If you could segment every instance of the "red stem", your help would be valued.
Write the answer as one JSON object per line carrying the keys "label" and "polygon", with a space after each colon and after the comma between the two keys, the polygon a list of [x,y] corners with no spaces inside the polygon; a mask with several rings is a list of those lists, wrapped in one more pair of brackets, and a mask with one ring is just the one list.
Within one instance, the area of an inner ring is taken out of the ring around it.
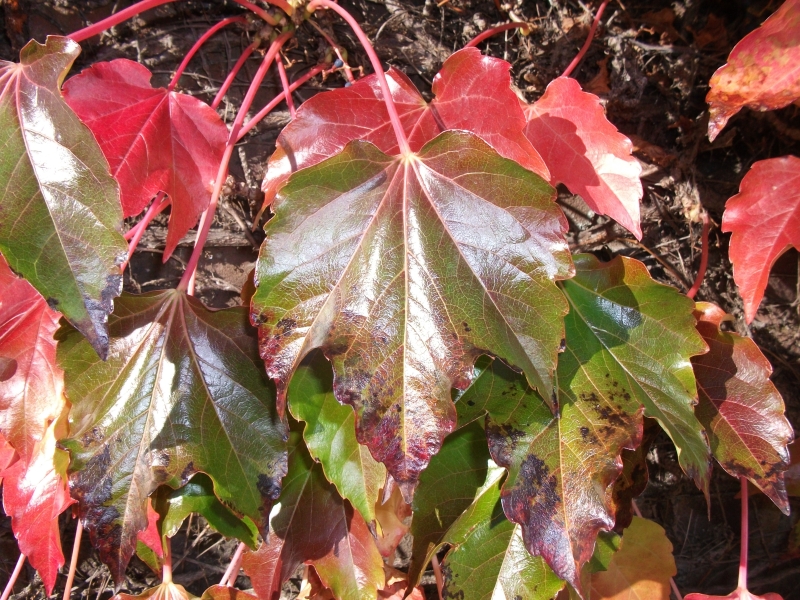
{"label": "red stem", "polygon": [[747,590],[748,551],[749,526],[748,519],[748,486],[746,478],[741,477],[741,534],[738,590]]}
{"label": "red stem", "polygon": [[[69,35],[72,40],[76,42],[81,42],[141,13],[159,6],[177,1],[178,0],[142,0],[135,4],[96,23],[79,30]],[[279,23],[268,12],[245,0],[231,0],[247,8],[256,14],[264,20],[274,26]],[[268,0],[272,3],[281,6],[276,2],[286,3],[281,0]]]}
{"label": "red stem", "polygon": [[220,88],[211,105],[215,109],[218,107],[234,80],[240,70],[253,51],[257,49],[261,43],[261,39],[257,39],[247,47],[237,61]]}
{"label": "red stem", "polygon": [[407,155],[411,153],[409,143],[401,122],[381,63],[370,41],[356,20],[343,8],[330,0],[312,0],[308,5],[307,10],[310,14],[318,7],[328,8],[338,13],[351,27],[368,56],[379,82],[386,107],[398,142],[400,154]]}
{"label": "red stem", "polygon": [[172,583],[172,564],[171,543],[171,539],[165,536],[163,547],[164,555],[162,569],[162,583]]}
{"label": "red stem", "polygon": [[284,0],[264,0],[264,1],[281,9],[285,13],[290,16],[294,14],[294,9],[289,3]]}
{"label": "red stem", "polygon": [[177,84],[179,79],[191,60],[205,42],[217,32],[224,27],[235,22],[243,23],[247,23],[247,20],[241,16],[230,17],[223,20],[213,26],[196,41],[183,60],[176,71],[167,89],[172,92]]}
{"label": "red stem", "polygon": [[221,191],[227,176],[229,162],[233,152],[238,135],[245,117],[268,70],[282,46],[294,33],[290,31],[282,34],[273,41],[249,87],[232,126],[215,181],[210,203],[200,224],[193,252],[187,264],[186,269],[177,289],[188,293],[192,296],[194,289],[193,281],[195,273],[216,209]]}
{"label": "red stem", "polygon": [[701,237],[701,259],[697,275],[693,285],[687,293],[688,297],[693,299],[700,288],[704,279],[708,263],[708,253],[710,220],[707,212],[703,212],[702,217],[703,225]]}
{"label": "red stem", "polygon": [[292,120],[296,119],[296,113],[294,103],[292,98],[290,86],[285,68],[282,60],[280,56],[278,56],[276,62],[283,90],[283,95],[286,101],[289,112]]}
{"label": "red stem", "polygon": [[226,571],[225,572],[219,584],[221,586],[227,586],[232,587],[234,586],[240,569],[243,553],[246,548],[245,543],[240,543],[237,548]]}
{"label": "red stem", "polygon": [[83,530],[83,524],[80,518],[78,520],[70,563],[68,575],[63,595],[63,600],[69,600],[78,562],[79,552]]}
{"label": "red stem", "polygon": [[610,0],[603,0],[595,16],[586,40],[576,56],[566,69],[562,75],[562,77],[567,77],[577,66],[583,58],[590,46],[594,36],[603,12]]}
{"label": "red stem", "polygon": [[431,559],[431,563],[434,573],[435,579],[438,595],[439,600],[443,600],[443,587],[444,585],[443,576],[438,559],[438,557],[434,554]]}
{"label": "red stem", "polygon": [[11,593],[18,577],[24,565],[26,558],[25,554],[20,554],[18,561],[4,590],[2,596],[0,596],[0,600],[7,600]]}
{"label": "red stem", "polygon": [[475,47],[480,43],[493,36],[508,30],[519,28],[530,29],[530,25],[528,23],[520,22],[513,22],[491,28],[481,33],[467,43],[464,47]]}
{"label": "red stem", "polygon": [[[285,90],[280,93],[268,104],[251,119],[242,126],[236,141],[240,141],[243,137],[275,108],[280,102],[284,100],[286,92]],[[330,65],[317,65],[297,80],[289,85],[289,89],[291,93],[310,79],[323,71]]]}
{"label": "red stem", "polygon": [[165,196],[164,192],[159,192],[159,194],[153,202],[145,215],[140,222],[135,225],[130,231],[126,233],[126,237],[132,232],[129,243],[128,250],[128,257],[121,267],[121,270],[124,271],[131,259],[145,230],[151,221],[167,207],[171,203],[171,199]]}

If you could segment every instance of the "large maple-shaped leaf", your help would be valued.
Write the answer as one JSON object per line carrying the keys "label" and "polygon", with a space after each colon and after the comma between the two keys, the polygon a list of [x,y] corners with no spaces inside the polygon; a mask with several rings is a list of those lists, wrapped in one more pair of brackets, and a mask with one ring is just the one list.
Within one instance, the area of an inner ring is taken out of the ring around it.
{"label": "large maple-shaped leaf", "polygon": [[313,565],[324,586],[332,590],[336,598],[343,600],[374,600],[377,589],[382,588],[384,581],[383,563],[373,538],[360,514],[338,495],[335,487],[325,479],[321,467],[312,460],[305,449],[302,439],[297,433],[293,433],[290,440],[289,470],[284,480],[278,509],[270,517],[268,534],[259,551],[244,553],[243,566],[259,598],[277,600],[281,594],[281,587],[301,564]]}
{"label": "large maple-shaped leaf", "polygon": [[3,159],[0,163],[0,185],[4,191],[0,200],[0,250],[14,271],[22,275],[89,340],[100,355],[104,357],[108,346],[106,320],[113,307],[113,298],[120,293],[123,280],[118,266],[125,260],[127,245],[119,231],[122,224],[118,187],[108,171],[108,165],[91,133],[64,102],[59,89],[61,82],[80,51],[79,45],[69,39],[50,36],[44,46],[32,41],[23,48],[19,65],[0,60],[0,142],[3,148]]}
{"label": "large maple-shaped leaf", "polygon": [[8,376],[0,380],[0,432],[26,462],[33,457],[34,449],[43,439],[48,426],[58,415],[62,406],[63,374],[55,365],[56,344],[53,335],[58,326],[59,315],[50,309],[43,297],[25,280],[14,275],[0,255],[0,360],[8,361]]}
{"label": "large maple-shaped leaf", "polygon": [[[526,121],[518,100],[511,87],[510,64],[500,59],[484,56],[476,48],[465,48],[449,57],[433,80],[432,90],[436,98],[428,105],[413,84],[402,72],[391,68],[386,74],[392,96],[413,151],[417,151],[442,131],[457,129],[469,131],[479,136],[503,156],[515,161],[545,178],[549,178],[549,171],[538,153],[522,133]],[[317,95],[306,102],[298,109],[296,117],[281,133],[276,143],[276,151],[269,160],[263,186],[267,202],[271,201],[278,189],[295,170],[311,166],[337,154],[349,142],[357,139],[371,142],[388,155],[397,153],[398,146],[377,77],[370,75],[359,80],[352,86]]]}
{"label": "large maple-shaped leaf", "polygon": [[518,598],[529,600],[551,600],[564,585],[563,581],[557,578],[542,558],[532,556],[525,547],[520,526],[508,521],[503,512],[500,499],[500,490],[505,470],[495,467],[489,471],[486,482],[469,507],[449,529],[443,541],[453,547],[446,556],[442,564],[442,570],[445,576],[445,598],[468,598],[476,600],[510,600]]}
{"label": "large maple-shaped leaf", "polygon": [[729,255],[733,266],[734,278],[744,302],[745,316],[748,323],[753,321],[767,285],[770,269],[780,255],[792,246],[800,250],[800,158],[792,156],[756,161],[741,181],[739,193],[727,200],[721,228],[725,232],[732,232]]}
{"label": "large maple-shaped leaf", "polygon": [[761,26],[738,42],[731,52],[727,63],[716,71],[709,82],[710,90],[705,100],[710,104],[709,137],[712,141],[725,126],[728,120],[745,106],[755,110],[769,110],[783,107],[800,98],[800,0],[787,0]]}
{"label": "large maple-shaped leaf", "polygon": [[667,538],[663,528],[654,522],[634,516],[632,524],[623,533],[619,549],[611,558],[607,570],[593,573],[591,577],[591,600],[670,600],[670,578],[676,575],[677,571],[672,553],[672,545]]}
{"label": "large maple-shaped leaf", "polygon": [[[40,575],[48,595],[52,592],[60,568],[64,563],[58,518],[73,502],[67,489],[66,470],[69,459],[67,453],[56,447],[56,436],[64,433],[64,417],[59,417],[50,422],[43,438],[35,444],[29,456],[18,460],[2,473],[3,483],[3,506],[6,514],[11,517],[12,527],[20,549]],[[64,407],[63,397],[60,408]]]}
{"label": "large maple-shaped leaf", "polygon": [[111,167],[111,172],[120,184],[122,208],[126,217],[139,214],[160,190],[169,195],[172,205],[164,257],[165,261],[210,202],[213,185],[223,154],[229,131],[215,110],[197,98],[162,88],[153,88],[150,83],[152,74],[145,66],[127,59],[117,59],[110,62],[96,63],[64,84],[64,96],[70,106],[94,133]]}
{"label": "large maple-shaped leaf", "polygon": [[642,235],[640,224],[640,202],[643,192],[640,176],[642,167],[632,155],[633,143],[608,121],[598,96],[582,91],[577,81],[569,77],[559,77],[552,81],[541,98],[526,108],[527,124],[524,131],[527,137],[541,155],[547,165],[554,183],[562,183],[573,193],[581,196],[591,209],[600,214],[608,215],[640,239]]}
{"label": "large maple-shaped leaf", "polygon": [[136,296],[122,295],[110,320],[111,347],[108,361],[100,361],[73,331],[59,332],[58,362],[65,368],[65,392],[74,405],[69,418],[72,438],[62,443],[71,451],[70,490],[80,504],[80,513],[96,547],[118,582],[136,546],[136,533],[147,526],[147,496],[163,482],[177,488],[199,470],[213,478],[216,495],[235,510],[264,525],[286,469],[286,429],[274,412],[273,393],[259,365],[256,341],[243,308],[210,311],[192,297],[174,290]]}
{"label": "large maple-shaped leaf", "polygon": [[332,372],[329,364],[321,353],[317,353],[297,369],[288,390],[288,403],[291,414],[305,423],[303,435],[311,456],[320,462],[327,479],[335,485],[340,495],[351,502],[368,523],[375,520],[375,504],[386,479],[386,471],[383,465],[373,459],[366,447],[357,442],[355,430],[355,416],[352,409],[339,403],[334,397]]}
{"label": "large maple-shaped leaf", "polygon": [[752,340],[721,330],[720,326],[727,316],[718,306],[698,302],[696,315],[698,319],[697,328],[709,346],[709,353],[692,358],[698,386],[700,402],[695,411],[698,419],[702,422],[708,435],[713,455],[731,476],[746,477],[762,490],[784,513],[789,514],[789,505],[782,473],[789,467],[789,451],[787,447],[793,437],[793,429],[784,415],[784,406],[781,396],[769,379],[773,368]]}
{"label": "large maple-shaped leaf", "polygon": [[487,351],[515,365],[549,398],[566,305],[554,282],[570,275],[572,266],[563,236],[565,219],[552,200],[552,189],[539,177],[499,155],[477,137],[464,132],[444,132],[415,155],[389,158],[368,142],[351,142],[339,155],[295,174],[282,190],[255,270],[258,287],[252,301],[252,322],[260,327],[261,352],[268,372],[278,383],[279,403],[293,371],[308,352],[320,347],[334,366],[336,399],[355,407],[358,441],[367,445],[375,459],[384,463],[409,500],[419,474],[455,425],[455,410],[450,395],[451,387],[464,388],[469,384],[474,358]]}

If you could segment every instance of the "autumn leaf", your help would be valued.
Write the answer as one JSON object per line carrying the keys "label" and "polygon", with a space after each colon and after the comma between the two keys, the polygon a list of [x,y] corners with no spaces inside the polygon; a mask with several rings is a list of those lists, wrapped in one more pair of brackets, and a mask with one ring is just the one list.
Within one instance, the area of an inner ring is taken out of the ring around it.
{"label": "autumn leaf", "polygon": [[313,565],[325,588],[330,588],[339,600],[374,600],[378,589],[383,587],[384,578],[383,563],[372,536],[360,514],[338,495],[335,487],[326,480],[320,466],[313,461],[307,452],[299,434],[293,433],[290,439],[289,470],[283,482],[283,491],[270,518],[268,535],[257,552],[245,552],[242,566],[259,598],[277,600],[283,583],[303,564]]}
{"label": "autumn leaf", "polygon": [[782,473],[789,467],[789,451],[787,446],[793,438],[793,430],[784,414],[785,408],[781,396],[769,379],[773,368],[752,340],[721,329],[721,323],[729,317],[716,305],[698,302],[695,314],[698,320],[697,327],[709,347],[709,353],[691,358],[698,385],[700,402],[695,411],[698,419],[704,426],[709,438],[712,454],[727,472],[734,477],[746,477],[764,492],[785,514],[789,514],[789,504]]}
{"label": "autumn leaf", "polygon": [[670,600],[670,578],[678,573],[672,553],[673,548],[662,527],[654,522],[634,516],[632,523],[623,533],[619,549],[611,558],[607,570],[591,574],[591,600]]}
{"label": "autumn leaf", "polygon": [[340,495],[351,502],[368,523],[375,520],[375,504],[379,497],[379,492],[386,479],[386,470],[383,465],[373,459],[366,447],[357,442],[355,428],[355,416],[351,407],[340,404],[334,396],[332,371],[330,365],[321,353],[316,353],[298,368],[290,383],[288,394],[288,404],[291,415],[305,423],[303,434],[307,447],[312,457],[321,463],[326,478],[336,486]]}
{"label": "autumn leaf", "polygon": [[[548,179],[549,171],[538,153],[522,133],[525,121],[518,99],[511,88],[510,64],[503,60],[483,55],[476,48],[466,48],[452,54],[444,63],[441,70],[433,79],[432,90],[436,98],[428,105],[410,80],[400,71],[391,68],[386,74],[393,99],[413,151],[418,151],[428,142],[444,131],[458,129],[472,132],[480,137],[501,155]],[[396,154],[399,150],[377,77],[370,74],[349,86],[314,96],[298,108],[296,117],[281,133],[276,143],[276,152],[270,157],[262,188],[266,195],[265,202],[270,202],[291,173],[316,164],[337,154],[352,140],[370,141],[386,154]]]}
{"label": "autumn leaf", "polygon": [[158,523],[160,516],[153,507],[152,500],[148,500],[146,509],[147,513],[147,524],[146,528],[138,533],[137,539],[151,550],[157,559],[163,559],[164,555],[162,541],[159,529]]}
{"label": "autumn leaf", "polygon": [[390,557],[394,555],[396,549],[411,527],[405,523],[412,514],[412,508],[404,500],[398,486],[390,479],[391,492],[384,503],[382,496],[375,503],[376,539],[376,544],[383,557]]}
{"label": "autumn leaf", "polygon": [[580,195],[594,212],[609,216],[641,240],[642,234],[640,224],[640,201],[644,193],[640,179],[641,165],[632,155],[633,143],[607,120],[599,98],[593,94],[582,91],[576,80],[569,77],[558,77],[549,84],[543,96],[525,109],[527,120],[525,135],[542,156],[551,174],[551,183],[562,183],[574,194]]}
{"label": "autumn leaf", "polygon": [[134,595],[121,593],[115,595],[111,600],[195,600],[197,597],[190,593],[181,585],[168,581],[145,591],[138,595]]}
{"label": "autumn leaf", "polygon": [[729,594],[724,596],[711,595],[700,593],[694,593],[688,594],[683,598],[686,600],[783,600],[782,596],[776,593],[766,593],[760,596],[753,594],[746,589],[738,588]]}
{"label": "autumn leaf", "polygon": [[95,135],[111,168],[111,172],[120,185],[122,207],[126,218],[139,214],[160,190],[170,197],[172,204],[164,258],[165,262],[208,205],[228,136],[228,130],[215,110],[197,98],[162,88],[153,88],[150,83],[152,74],[145,66],[127,59],[96,63],[64,84],[64,97],[70,106]]}
{"label": "autumn leaf", "polygon": [[652,444],[660,429],[654,420],[645,418],[642,441],[635,450],[623,449],[621,456],[623,468],[612,488],[612,504],[615,517],[615,530],[619,531],[630,526],[634,512],[633,505],[634,499],[644,492],[649,479],[648,467],[646,458]]}
{"label": "autumn leaf", "polygon": [[197,299],[175,290],[138,295],[122,295],[110,320],[111,346],[108,361],[100,361],[74,331],[59,331],[58,361],[65,370],[66,395],[73,403],[70,419],[70,439],[62,443],[71,451],[70,490],[80,504],[80,514],[103,561],[108,564],[116,581],[120,581],[136,545],[136,534],[147,526],[147,497],[162,483],[177,489],[199,470],[212,478],[215,492],[224,503],[260,524],[265,524],[273,501],[278,497],[286,467],[286,428],[274,412],[272,391],[260,365],[255,337],[243,308],[209,311]]}
{"label": "autumn leaf", "polygon": [[734,278],[744,302],[745,317],[748,324],[754,319],[768,282],[769,271],[779,256],[792,246],[800,249],[800,158],[792,156],[756,161],[740,182],[739,193],[727,201],[722,222],[722,231],[732,233],[729,254],[733,267]]}
{"label": "autumn leaf", "polygon": [[257,596],[248,593],[229,586],[214,585],[205,590],[200,600],[258,600]]}
{"label": "autumn leaf", "polygon": [[252,302],[251,322],[260,327],[261,354],[269,374],[277,382],[279,407],[290,376],[310,350],[320,348],[333,365],[336,398],[356,409],[357,441],[366,444],[375,459],[385,464],[409,502],[418,477],[455,423],[455,410],[450,395],[451,387],[466,388],[472,375],[472,364],[479,353],[490,352],[517,366],[550,399],[553,367],[562,337],[561,318],[567,307],[553,280],[570,276],[571,265],[564,237],[564,216],[552,201],[552,190],[539,177],[503,158],[475,136],[462,132],[445,132],[412,156],[389,158],[368,142],[352,142],[338,156],[295,174],[281,192],[257,264],[257,290]]}
{"label": "autumn leaf", "polygon": [[2,433],[0,431],[0,483],[2,483],[2,472],[18,459],[18,455],[12,446],[7,441]]}
{"label": "autumn leaf", "polygon": [[712,141],[725,126],[729,119],[745,106],[754,110],[769,110],[781,108],[800,98],[800,0],[786,0],[762,25],[739,41],[731,52],[727,63],[716,71],[709,82],[710,89],[706,97],[710,113],[708,135]]}
{"label": "autumn leaf", "polygon": [[80,51],[79,45],[68,38],[50,36],[44,46],[32,41],[23,48],[19,65],[1,60],[0,129],[4,158],[0,163],[0,184],[4,190],[0,204],[0,250],[13,270],[26,278],[46,299],[50,307],[61,312],[90,342],[102,358],[106,356],[108,345],[106,320],[113,307],[113,299],[121,292],[122,278],[119,266],[126,258],[127,245],[120,231],[122,223],[118,186],[108,172],[108,164],[94,138],[63,100],[59,89],[64,77]]}

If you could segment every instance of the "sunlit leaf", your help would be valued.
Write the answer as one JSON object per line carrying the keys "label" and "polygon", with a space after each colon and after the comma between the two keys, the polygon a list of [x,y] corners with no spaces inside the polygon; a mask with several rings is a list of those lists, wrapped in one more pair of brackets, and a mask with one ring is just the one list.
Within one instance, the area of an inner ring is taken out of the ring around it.
{"label": "sunlit leaf", "polygon": [[229,586],[214,585],[205,590],[200,600],[258,600],[256,596]]}
{"label": "sunlit leaf", "polygon": [[181,585],[170,582],[166,582],[147,590],[138,595],[133,595],[121,593],[114,596],[112,600],[195,600],[197,597],[190,593]]}
{"label": "sunlit leaf", "polygon": [[389,158],[367,142],[352,142],[339,155],[294,175],[277,200],[257,266],[257,290],[252,303],[252,322],[260,327],[261,352],[269,374],[278,384],[279,402],[293,372],[308,352],[319,347],[333,364],[336,398],[356,409],[357,438],[387,468],[410,501],[417,478],[457,420],[449,390],[468,386],[475,357],[488,351],[515,365],[551,400],[552,374],[563,333],[561,318],[567,307],[554,282],[570,275],[572,267],[563,234],[565,218],[552,200],[552,189],[537,176],[498,155],[475,135],[446,131],[413,156]]}
{"label": "sunlit leaf", "polygon": [[375,506],[376,528],[376,544],[382,556],[387,557],[392,556],[405,535],[411,527],[405,523],[412,514],[412,507],[405,502],[398,486],[391,481],[392,489],[388,499],[384,502],[382,497],[377,500]]}
{"label": "sunlit leaf", "polygon": [[[597,539],[592,557],[585,567],[590,573],[594,573],[608,570],[612,558],[619,549],[621,540],[621,536],[613,532],[600,532]],[[626,527],[630,526],[629,522]]]}
{"label": "sunlit leaf", "polygon": [[163,559],[164,555],[161,535],[160,535],[158,523],[160,516],[153,507],[152,500],[148,500],[146,509],[147,513],[147,527],[138,533],[137,537],[138,541],[142,543],[150,549],[155,555],[157,559]]}
{"label": "sunlit leaf", "polygon": [[148,495],[162,483],[177,488],[199,470],[211,476],[217,497],[237,511],[265,525],[272,503],[280,492],[280,481],[286,470],[285,428],[275,413],[271,388],[259,363],[256,341],[243,308],[210,311],[192,297],[175,290],[135,296],[125,295],[119,299],[110,321],[111,347],[108,361],[100,361],[74,331],[59,331],[58,359],[65,371],[66,394],[73,404],[70,420],[70,439],[63,442],[72,454],[70,490],[80,503],[80,513],[95,545],[119,582],[135,548],[136,534],[147,526],[146,508]]}
{"label": "sunlit leaf", "polygon": [[120,187],[124,217],[138,215],[159,191],[165,192],[173,202],[163,260],[169,258],[178,243],[198,219],[208,205],[228,136],[228,130],[216,111],[199,99],[189,95],[150,86],[151,73],[145,66],[127,59],[118,59],[108,62],[98,62],[66,82],[64,86],[64,97],[69,105],[94,133]]}
{"label": "sunlit leaf", "polygon": [[771,365],[751,339],[721,330],[721,324],[728,317],[719,307],[708,303],[698,303],[696,313],[698,319],[697,328],[710,348],[707,354],[694,357],[692,361],[698,385],[700,402],[695,412],[707,431],[713,455],[726,471],[734,477],[746,477],[762,490],[784,513],[789,514],[789,504],[782,473],[788,468],[790,458],[787,446],[793,438],[793,430],[784,414],[785,408],[781,396],[769,379],[772,369]]}
{"label": "sunlit leaf", "polygon": [[80,51],[79,45],[68,38],[50,36],[44,46],[32,41],[22,49],[20,64],[0,61],[0,139],[3,149],[3,159],[0,163],[0,186],[4,190],[0,204],[0,250],[14,271],[24,276],[46,299],[51,308],[59,311],[86,337],[101,356],[105,356],[108,346],[106,320],[113,307],[113,299],[121,292],[122,280],[119,265],[125,260],[127,246],[120,232],[122,221],[118,186],[108,172],[108,164],[90,131],[80,121],[64,101],[59,90],[61,82]]}

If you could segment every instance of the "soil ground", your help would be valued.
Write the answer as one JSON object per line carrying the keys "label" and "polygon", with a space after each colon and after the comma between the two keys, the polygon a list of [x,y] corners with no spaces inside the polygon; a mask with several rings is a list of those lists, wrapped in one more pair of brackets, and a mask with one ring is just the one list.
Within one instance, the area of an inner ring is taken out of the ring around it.
{"label": "soil ground", "polygon": [[[570,240],[573,250],[593,252],[604,259],[620,253],[644,261],[655,278],[686,291],[695,277],[700,257],[700,212],[706,209],[712,220],[709,269],[697,299],[715,302],[736,317],[735,330],[754,339],[774,365],[773,380],[783,395],[788,416],[796,430],[800,424],[800,331],[797,251],[788,251],[776,264],[756,320],[747,328],[727,257],[729,237],[718,228],[726,199],[737,192],[740,180],[754,161],[800,152],[800,107],[759,114],[743,109],[712,145],[707,139],[706,85],[714,70],[723,64],[732,46],[779,6],[780,0],[625,0],[610,3],[589,52],[572,76],[605,101],[608,118],[633,141],[643,167],[642,242],[635,242],[627,232],[590,212],[582,201],[561,188],[559,198],[571,223]],[[531,102],[543,94],[547,83],[562,72],[584,42],[595,6],[576,0],[444,0],[359,0],[343,3],[364,25],[384,63],[404,71],[429,99],[431,82],[444,59],[480,31],[515,17],[536,25],[527,38],[509,31],[482,45],[483,50],[509,61],[518,90]],[[638,502],[643,514],[663,524],[674,546],[679,590],[723,594],[736,586],[739,544],[739,483],[717,468],[713,477],[710,512],[703,496],[680,471],[674,447],[664,434],[657,437],[648,456],[650,483]],[[198,296],[211,307],[239,304],[241,289],[255,263],[261,232],[248,233],[261,201],[259,186],[267,157],[289,116],[282,104],[236,151],[229,183],[198,275]],[[181,2],[155,9],[88,42],[72,73],[96,61],[125,57],[142,62],[153,71],[155,85],[165,85],[194,40],[221,17],[242,12],[232,2]],[[778,592],[787,600],[800,600],[800,558],[790,550],[789,533],[797,525],[800,501],[792,498],[792,515],[786,518],[761,494],[751,502],[751,588],[755,593]],[[0,9],[6,35],[0,34],[0,58],[14,60],[30,36],[42,42],[47,34],[66,34],[133,3],[125,0],[4,0]],[[196,519],[174,542],[176,580],[198,594],[222,575],[234,548]],[[180,82],[180,90],[210,100],[253,33],[230,27],[212,39],[197,56]],[[161,259],[166,221],[164,216],[144,239],[124,283],[127,290],[137,292],[175,286],[192,247],[187,243],[164,265]],[[109,575],[85,541],[72,598],[110,598]],[[316,64],[325,47],[306,25],[289,51],[291,77]],[[6,580],[18,554],[6,517],[0,520],[0,581]],[[338,42],[349,50],[350,64],[370,69],[351,32],[333,16],[327,21]],[[261,57],[252,57],[221,108],[230,120]],[[158,579],[135,559],[125,586],[131,591],[142,590]],[[294,96],[298,104],[317,92],[343,85],[344,79],[337,75],[305,85]],[[17,598],[43,598],[42,583],[27,570],[16,587]],[[263,86],[254,106],[263,106],[280,89],[277,75]],[[65,553],[69,554],[75,523],[63,518]]]}

